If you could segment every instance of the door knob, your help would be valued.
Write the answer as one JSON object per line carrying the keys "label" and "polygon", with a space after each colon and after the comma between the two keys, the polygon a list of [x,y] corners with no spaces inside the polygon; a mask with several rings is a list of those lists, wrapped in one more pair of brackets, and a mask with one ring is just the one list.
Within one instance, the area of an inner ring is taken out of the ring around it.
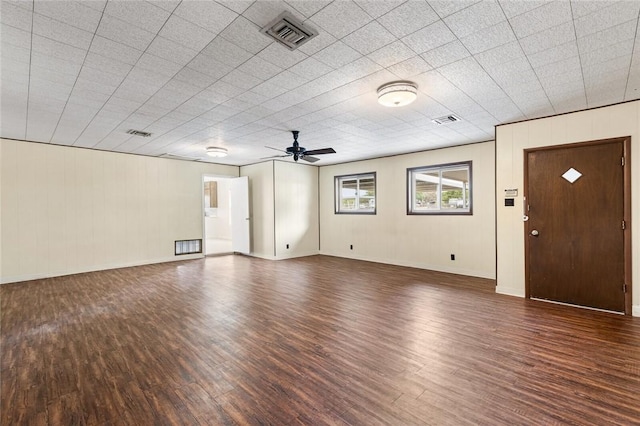
{"label": "door knob", "polygon": [[535,229],[531,231],[530,235],[536,237],[539,235],[539,231]]}

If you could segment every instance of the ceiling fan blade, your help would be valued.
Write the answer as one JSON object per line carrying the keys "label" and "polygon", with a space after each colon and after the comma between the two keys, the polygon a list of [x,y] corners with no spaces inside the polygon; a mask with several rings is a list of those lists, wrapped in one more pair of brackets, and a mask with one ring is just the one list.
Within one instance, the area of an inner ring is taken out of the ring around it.
{"label": "ceiling fan blade", "polygon": [[332,148],[325,148],[323,149],[311,150],[305,151],[305,155],[316,155],[325,154],[336,153],[336,151]]}
{"label": "ceiling fan blade", "polygon": [[320,159],[315,157],[309,156],[305,154],[304,156],[299,159],[301,159],[308,162],[313,163],[314,163]]}
{"label": "ceiling fan blade", "polygon": [[286,151],[280,149],[267,146],[264,146],[267,148],[281,152],[287,153],[286,152]]}
{"label": "ceiling fan blade", "polygon": [[275,158],[288,157],[292,154],[288,154],[284,155],[276,155],[267,157],[263,157],[259,159],[270,159]]}

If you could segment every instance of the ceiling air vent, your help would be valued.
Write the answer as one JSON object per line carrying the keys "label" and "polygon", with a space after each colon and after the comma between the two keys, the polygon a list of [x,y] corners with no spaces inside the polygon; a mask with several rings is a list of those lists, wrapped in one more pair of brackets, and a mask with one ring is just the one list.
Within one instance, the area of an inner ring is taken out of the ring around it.
{"label": "ceiling air vent", "polygon": [[304,26],[302,22],[296,18],[290,13],[285,11],[266,26],[259,31],[269,36],[289,49],[294,50],[314,37],[319,34],[316,30]]}
{"label": "ceiling air vent", "polygon": [[461,119],[453,115],[448,115],[443,117],[442,117],[431,120],[436,124],[440,125],[447,124],[459,121]]}
{"label": "ceiling air vent", "polygon": [[127,133],[136,136],[149,137],[153,134],[147,132],[131,129],[126,132]]}

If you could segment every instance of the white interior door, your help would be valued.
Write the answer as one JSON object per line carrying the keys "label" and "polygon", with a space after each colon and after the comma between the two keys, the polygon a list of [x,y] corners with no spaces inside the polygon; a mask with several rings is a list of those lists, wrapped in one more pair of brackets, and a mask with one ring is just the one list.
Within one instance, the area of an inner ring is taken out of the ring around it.
{"label": "white interior door", "polygon": [[250,254],[250,227],[249,204],[249,197],[248,176],[230,179],[231,186],[230,189],[230,206],[231,224],[232,246],[234,252],[246,254]]}

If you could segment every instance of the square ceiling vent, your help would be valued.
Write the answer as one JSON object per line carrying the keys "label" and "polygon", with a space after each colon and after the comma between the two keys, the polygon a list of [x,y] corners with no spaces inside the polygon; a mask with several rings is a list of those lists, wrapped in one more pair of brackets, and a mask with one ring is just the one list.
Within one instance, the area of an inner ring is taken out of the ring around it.
{"label": "square ceiling vent", "polygon": [[454,115],[449,115],[441,117],[432,120],[433,123],[440,125],[448,124],[460,121],[460,120],[461,119]]}
{"label": "square ceiling vent", "polygon": [[260,31],[272,38],[289,49],[294,50],[301,46],[312,38],[318,35],[317,31],[311,28],[304,26],[302,22],[296,18],[290,13],[285,11],[263,28]]}

